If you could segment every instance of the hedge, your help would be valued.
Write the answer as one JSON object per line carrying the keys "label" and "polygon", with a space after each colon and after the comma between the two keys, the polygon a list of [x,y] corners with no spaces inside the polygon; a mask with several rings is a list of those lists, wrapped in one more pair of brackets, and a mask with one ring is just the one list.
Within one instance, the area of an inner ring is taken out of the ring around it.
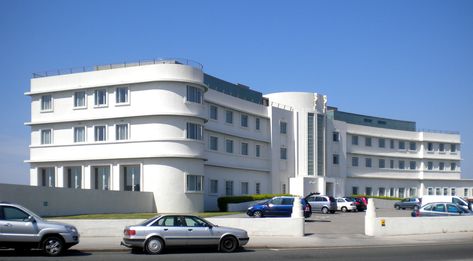
{"label": "hedge", "polygon": [[374,198],[378,199],[393,200],[401,200],[405,198],[394,197],[384,196],[369,196],[361,194],[356,194],[358,195],[353,195],[353,197],[359,197]]}
{"label": "hedge", "polygon": [[262,200],[266,199],[270,199],[276,196],[292,196],[289,194],[256,194],[252,195],[236,196],[231,196],[219,197],[217,201],[218,201],[218,206],[220,211],[224,212],[227,211],[227,205],[230,203],[238,203],[254,201]]}

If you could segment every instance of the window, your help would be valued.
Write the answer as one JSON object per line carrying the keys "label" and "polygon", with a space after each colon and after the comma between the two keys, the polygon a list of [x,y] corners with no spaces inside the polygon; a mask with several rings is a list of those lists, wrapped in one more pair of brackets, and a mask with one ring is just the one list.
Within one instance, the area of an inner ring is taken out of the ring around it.
{"label": "window", "polygon": [[401,198],[404,198],[405,196],[405,188],[399,188],[399,195],[397,195]]}
{"label": "window", "polygon": [[338,154],[334,154],[333,157],[333,163],[334,165],[338,165],[339,163],[339,155]]}
{"label": "window", "polygon": [[393,169],[394,169],[394,160],[390,160],[390,168]]}
{"label": "window", "polygon": [[210,105],[210,119],[217,120],[218,120],[218,107],[214,105]]}
{"label": "window", "polygon": [[41,183],[43,187],[55,187],[55,171],[54,167],[48,167],[46,168],[42,168],[40,169],[41,177]]}
{"label": "window", "polygon": [[428,195],[434,195],[434,192],[432,187],[429,187],[428,190]]}
{"label": "window", "polygon": [[385,188],[384,187],[380,187],[379,189],[378,187],[378,196],[385,196]]}
{"label": "window", "polygon": [[451,196],[456,196],[456,189],[455,188],[451,188]]}
{"label": "window", "polygon": [[357,186],[353,186],[352,189],[352,195],[358,195],[359,193],[359,188]]}
{"label": "window", "polygon": [[371,137],[365,137],[365,146],[370,147],[371,147],[372,143],[372,141]]}
{"label": "window", "polygon": [[282,159],[286,160],[287,158],[287,148],[280,148],[280,159]]}
{"label": "window", "polygon": [[256,183],[255,188],[256,194],[261,194],[261,189],[260,191],[261,185],[260,183]]}
{"label": "window", "polygon": [[261,119],[257,118],[255,120],[255,126],[256,130],[260,130],[260,120]]}
{"label": "window", "polygon": [[352,145],[358,145],[358,136],[355,135],[351,137],[352,141]]}
{"label": "window", "polygon": [[225,195],[228,196],[232,196],[233,194],[233,181],[226,181],[225,184]]}
{"label": "window", "polygon": [[399,150],[405,150],[405,142],[403,141],[399,141],[398,144]]}
{"label": "window", "polygon": [[410,161],[409,164],[409,169],[411,170],[415,170],[416,168],[416,161]]}
{"label": "window", "polygon": [[409,150],[414,151],[416,151],[416,143],[414,142],[409,142]]}
{"label": "window", "polygon": [[248,143],[241,143],[241,154],[244,155],[248,155]]}
{"label": "window", "polygon": [[467,197],[469,196],[469,189],[468,188],[464,188],[464,194],[463,192],[464,195],[462,196]]}
{"label": "window", "polygon": [[187,123],[187,139],[202,140],[202,125],[193,123]]}
{"label": "window", "polygon": [[429,152],[433,151],[433,143],[429,142],[427,145],[427,149]]}
{"label": "window", "polygon": [[41,144],[52,144],[52,133],[51,129],[44,129],[46,130],[41,130]]}
{"label": "window", "polygon": [[439,165],[439,170],[442,171],[445,169],[444,162],[440,162]]}
{"label": "window", "polygon": [[128,124],[117,124],[116,127],[116,140],[128,140]]}
{"label": "window", "polygon": [[226,123],[231,124],[233,124],[233,112],[228,110],[226,112]]}
{"label": "window", "polygon": [[358,161],[358,157],[352,157],[352,165],[353,167],[357,167],[359,165]]}
{"label": "window", "polygon": [[196,87],[191,86],[187,86],[187,101],[197,103],[202,103],[202,90]]}
{"label": "window", "polygon": [[85,91],[79,91],[74,93],[74,107],[77,108],[82,108],[86,107],[86,96]]}
{"label": "window", "polygon": [[95,126],[94,131],[94,137],[95,141],[106,141],[106,126]]}
{"label": "window", "polygon": [[241,126],[244,127],[248,127],[248,115],[241,115]]}
{"label": "window", "polygon": [[78,189],[81,188],[82,174],[82,168],[79,166],[75,167],[68,167],[66,171],[67,175],[67,187],[70,188]]}
{"label": "window", "polygon": [[455,162],[451,162],[450,167],[451,171],[455,171],[456,169],[456,163]]}
{"label": "window", "polygon": [[261,146],[260,145],[256,145],[255,147],[256,153],[256,157],[260,157],[261,153],[261,149],[260,148]]}
{"label": "window", "polygon": [[226,140],[226,152],[229,153],[233,153],[233,140]]}
{"label": "window", "polygon": [[214,150],[217,151],[218,149],[218,137],[212,136],[210,136],[209,139],[210,140],[209,144],[210,150]]}
{"label": "window", "polygon": [[444,152],[445,150],[445,144],[441,143],[439,145],[439,150],[440,152]]}
{"label": "window", "polygon": [[210,182],[210,193],[213,194],[217,194],[218,192],[218,180],[215,180],[211,179]]}
{"label": "window", "polygon": [[97,166],[99,167],[94,167],[94,186],[96,190],[110,190],[110,167],[108,166]]}
{"label": "window", "polygon": [[85,142],[85,127],[74,127],[74,141],[75,143],[80,142]]}
{"label": "window", "polygon": [[390,190],[390,191],[389,193],[390,197],[395,197],[395,189],[391,187]]}
{"label": "window", "polygon": [[285,122],[280,122],[280,133],[283,134],[287,134],[287,123]]}
{"label": "window", "polygon": [[128,99],[129,91],[128,87],[120,87],[116,89],[116,103],[119,104],[124,104],[128,103]]}
{"label": "window", "polygon": [[247,182],[241,182],[241,193],[242,195],[246,195],[249,194],[249,183]]}
{"label": "window", "polygon": [[446,196],[448,195],[448,188],[443,188],[443,195]]}
{"label": "window", "polygon": [[187,175],[187,192],[199,192],[203,191],[203,186],[202,188],[203,180],[203,176],[199,175]]}
{"label": "window", "polygon": [[399,160],[398,164],[398,168],[401,169],[405,169],[405,161],[401,160]]}
{"label": "window", "polygon": [[379,168],[385,168],[385,159],[379,159]]}
{"label": "window", "polygon": [[106,89],[97,89],[99,90],[95,90],[94,95],[94,102],[95,106],[103,106],[107,105],[107,93]]}
{"label": "window", "polygon": [[140,166],[138,165],[132,165],[128,166],[123,166],[122,168],[122,172],[124,176],[124,190],[127,191],[140,191]]}
{"label": "window", "polygon": [[[286,184],[282,184],[282,194],[286,194]],[[283,202],[283,205],[290,205],[288,204],[284,204]],[[285,200],[287,199],[283,199],[283,201]]]}
{"label": "window", "polygon": [[372,194],[372,187],[366,187],[365,189],[365,193],[367,196],[371,196]]}
{"label": "window", "polygon": [[450,146],[450,150],[452,153],[456,152],[456,144],[451,144]]}
{"label": "window", "polygon": [[378,144],[379,148],[385,148],[385,139],[383,138],[379,138],[378,140]]}
{"label": "window", "polygon": [[429,170],[433,170],[433,162],[429,161],[427,164],[428,171]]}
{"label": "window", "polygon": [[[15,207],[9,206],[3,206],[3,220],[10,221],[19,221],[19,222],[28,220],[30,215],[19,209]],[[21,225],[18,224],[18,226],[21,230]]]}
{"label": "window", "polygon": [[441,195],[441,189],[437,187],[435,190],[435,195]]}
{"label": "window", "polygon": [[394,149],[395,148],[394,144],[394,140],[392,139],[390,139],[390,149]]}
{"label": "window", "polygon": [[52,103],[52,96],[50,95],[43,95],[41,98],[41,111],[51,111],[53,110]]}
{"label": "window", "polygon": [[334,131],[332,135],[333,137],[333,141],[335,142],[339,142],[339,132],[335,131],[335,133]]}
{"label": "window", "polygon": [[370,168],[372,167],[372,162],[371,158],[366,158],[365,161],[365,167]]}

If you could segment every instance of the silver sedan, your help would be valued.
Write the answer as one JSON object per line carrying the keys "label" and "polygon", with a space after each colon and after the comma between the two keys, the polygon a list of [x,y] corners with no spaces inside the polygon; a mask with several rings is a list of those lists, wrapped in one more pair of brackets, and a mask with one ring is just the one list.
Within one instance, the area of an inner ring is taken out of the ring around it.
{"label": "silver sedan", "polygon": [[202,218],[191,215],[161,215],[149,219],[138,225],[128,226],[124,229],[124,236],[121,244],[132,249],[142,249],[149,254],[157,254],[161,253],[165,246],[205,246],[214,245],[218,246],[220,251],[227,252],[233,252],[239,247],[248,243],[249,239],[247,231],[241,229],[217,226]]}

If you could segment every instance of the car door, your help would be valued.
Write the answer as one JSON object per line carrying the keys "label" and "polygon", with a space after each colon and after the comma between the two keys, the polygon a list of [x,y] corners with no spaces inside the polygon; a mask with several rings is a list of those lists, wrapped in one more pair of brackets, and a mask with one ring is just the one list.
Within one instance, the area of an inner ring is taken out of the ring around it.
{"label": "car door", "polygon": [[0,223],[0,240],[6,242],[34,242],[38,240],[38,230],[37,223],[31,220],[29,214],[18,208],[13,206],[2,206],[0,210],[2,213]]}
{"label": "car door", "polygon": [[455,216],[462,215],[464,212],[461,208],[454,204],[447,204],[447,212],[449,216]]}
{"label": "car door", "polygon": [[430,213],[431,216],[445,216],[449,214],[446,211],[446,207],[444,203],[436,203],[438,204],[434,204],[433,208],[432,206],[432,211]]}
{"label": "car door", "polygon": [[282,200],[280,215],[283,216],[291,216],[292,212],[293,205],[294,201],[294,198],[283,198],[283,202]]}
{"label": "car door", "polygon": [[197,217],[191,216],[184,216],[184,225],[187,230],[187,239],[188,245],[217,245],[220,238],[217,232],[212,228],[203,220]]}
{"label": "car door", "polygon": [[283,198],[274,198],[268,202],[268,207],[266,212],[265,215],[270,216],[281,216],[282,211],[283,213],[283,208],[282,204]]}
{"label": "car door", "polygon": [[183,221],[181,216],[173,215],[165,216],[161,218],[153,224],[153,228],[155,232],[161,235],[164,240],[166,245],[173,246],[178,246],[178,245],[182,246],[187,245],[187,228],[183,225],[184,221]]}

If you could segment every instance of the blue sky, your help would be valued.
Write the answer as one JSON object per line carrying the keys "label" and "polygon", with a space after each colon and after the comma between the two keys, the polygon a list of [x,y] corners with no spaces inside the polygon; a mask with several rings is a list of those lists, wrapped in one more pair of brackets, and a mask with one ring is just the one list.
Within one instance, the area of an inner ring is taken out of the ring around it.
{"label": "blue sky", "polygon": [[28,183],[28,165],[22,161],[28,158],[29,128],[23,124],[30,120],[30,98],[22,94],[29,90],[29,82],[33,72],[73,67],[166,57],[189,58],[202,63],[206,72],[231,82],[242,83],[264,93],[283,91],[309,91],[327,95],[329,104],[345,111],[389,118],[417,121],[417,128],[460,131],[462,136],[462,177],[473,178],[473,37],[473,1],[400,0],[368,1],[111,1],[72,0],[68,1],[43,1],[1,0],[0,5],[0,87],[3,99],[0,105],[0,119],[3,124],[0,130],[0,183]]}

